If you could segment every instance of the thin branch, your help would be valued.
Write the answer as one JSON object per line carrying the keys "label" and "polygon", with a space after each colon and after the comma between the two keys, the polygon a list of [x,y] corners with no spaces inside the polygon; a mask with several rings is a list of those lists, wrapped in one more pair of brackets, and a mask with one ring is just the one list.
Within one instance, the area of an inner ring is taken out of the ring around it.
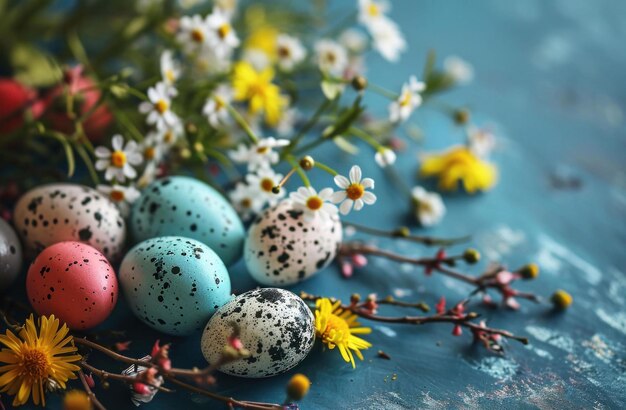
{"label": "thin branch", "polygon": [[88,384],[85,376],[83,371],[79,370],[78,374],[81,382],[85,391],[86,392],[95,408],[99,410],[106,410],[106,409],[97,398],[95,394],[91,389]]}
{"label": "thin branch", "polygon": [[424,236],[411,235],[409,231],[402,228],[390,231],[378,229],[349,222],[342,222],[343,225],[352,227],[358,231],[365,233],[374,235],[399,239],[424,244],[428,246],[449,246],[469,241],[472,236],[465,236],[457,238],[453,238],[447,239]]}

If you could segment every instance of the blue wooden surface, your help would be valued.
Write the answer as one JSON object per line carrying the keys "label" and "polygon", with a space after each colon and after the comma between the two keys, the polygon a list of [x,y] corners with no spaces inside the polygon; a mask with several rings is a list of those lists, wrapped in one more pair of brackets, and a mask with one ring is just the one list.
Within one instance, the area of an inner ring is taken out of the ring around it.
{"label": "blue wooden surface", "polygon": [[[501,170],[501,183],[490,193],[474,197],[454,195],[444,197],[449,211],[442,225],[426,233],[445,237],[474,233],[474,245],[482,251],[485,262],[471,271],[478,273],[488,260],[502,260],[514,268],[532,260],[541,266],[541,277],[520,287],[547,296],[556,288],[566,289],[574,296],[574,306],[564,314],[554,314],[546,307],[524,303],[520,312],[480,310],[494,327],[503,327],[531,338],[529,347],[510,342],[505,357],[495,356],[472,344],[468,336],[452,338],[450,326],[381,326],[371,322],[374,331],[367,339],[374,344],[355,371],[334,352],[315,351],[299,366],[287,374],[265,380],[248,380],[219,375],[219,392],[250,400],[282,401],[284,385],[293,372],[306,373],[313,382],[310,394],[301,403],[301,408],[370,409],[439,408],[624,408],[626,404],[626,167],[626,139],[624,121],[626,102],[626,2],[581,0],[539,1],[394,1],[391,16],[401,24],[411,47],[395,67],[371,55],[368,75],[373,82],[395,89],[412,74],[420,74],[427,49],[435,48],[440,56],[457,54],[472,62],[478,75],[472,84],[447,95],[447,101],[472,107],[476,123],[494,125],[500,138],[500,148],[495,156]],[[434,304],[442,294],[450,301],[464,298],[470,288],[438,276],[427,278],[417,269],[373,259],[348,282],[332,267],[291,290],[348,298],[351,293],[406,294],[408,299],[419,299]],[[387,229],[405,223],[409,210],[372,161],[372,156],[364,146],[360,157],[347,159],[322,147],[325,163],[339,163],[344,174],[355,161],[377,180],[378,203],[346,219]],[[135,319],[121,300],[106,327],[130,329],[131,355],[144,356],[156,338],[173,343],[172,354],[176,366],[202,365],[198,334],[181,340],[157,334]],[[462,140],[463,134],[437,111],[423,107],[411,119],[426,131],[425,149],[439,149]],[[159,394],[150,408],[217,408],[213,401],[185,393],[173,395]],[[95,389],[101,400],[112,408],[133,408],[122,388],[113,384],[110,390]],[[400,174],[411,184],[418,166],[415,145],[411,145],[397,163]],[[255,286],[240,262],[231,272],[235,290],[243,291]],[[416,245],[401,245],[380,239],[379,243],[416,256],[432,251]],[[369,108],[385,116],[386,101],[376,96],[366,98]],[[579,188],[555,189],[554,179],[580,180]],[[391,361],[375,357],[378,348],[390,353]],[[98,364],[117,372],[123,367],[96,360]],[[317,175],[319,184],[328,183],[326,175]]]}

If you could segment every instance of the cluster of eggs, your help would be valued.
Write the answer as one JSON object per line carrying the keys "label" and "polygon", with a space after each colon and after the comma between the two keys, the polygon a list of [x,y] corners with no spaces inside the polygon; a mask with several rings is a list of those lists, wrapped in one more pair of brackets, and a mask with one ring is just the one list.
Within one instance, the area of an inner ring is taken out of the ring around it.
{"label": "cluster of eggs", "polygon": [[[315,340],[314,321],[311,311],[299,297],[287,290],[272,288],[258,289],[232,297],[228,268],[243,255],[249,274],[263,285],[288,286],[306,279],[325,267],[334,259],[341,239],[342,231],[340,221],[306,221],[288,199],[262,213],[251,225],[246,236],[243,225],[231,205],[219,192],[200,181],[188,177],[176,176],[157,180],[145,188],[126,221],[110,199],[94,189],[74,184],[55,184],[40,186],[26,193],[17,203],[14,213],[15,234],[10,225],[0,219],[0,289],[9,286],[20,273],[23,254],[32,260],[26,276],[27,296],[34,310],[41,315],[54,314],[75,330],[89,329],[102,323],[114,310],[120,289],[133,313],[147,325],[161,332],[174,335],[187,335],[203,329],[202,351],[209,363],[217,360],[232,329],[232,323],[237,323],[242,341],[252,354],[248,358],[225,365],[220,370],[230,374],[247,377],[268,377],[290,369],[306,357]],[[126,245],[132,241],[135,245],[124,254]],[[112,267],[119,265],[118,276]]]}

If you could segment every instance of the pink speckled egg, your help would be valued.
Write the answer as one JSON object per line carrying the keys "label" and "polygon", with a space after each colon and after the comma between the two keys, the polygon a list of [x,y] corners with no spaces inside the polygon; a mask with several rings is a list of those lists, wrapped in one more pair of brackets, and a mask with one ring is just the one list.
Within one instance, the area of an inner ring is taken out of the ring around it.
{"label": "pink speckled egg", "polygon": [[32,263],[28,270],[26,286],[29,301],[38,315],[48,315],[53,314],[73,329],[89,329],[103,322],[111,313],[116,303],[118,294],[118,284],[114,270],[103,254],[91,246],[79,242],[67,241],[54,244],[44,249]]}

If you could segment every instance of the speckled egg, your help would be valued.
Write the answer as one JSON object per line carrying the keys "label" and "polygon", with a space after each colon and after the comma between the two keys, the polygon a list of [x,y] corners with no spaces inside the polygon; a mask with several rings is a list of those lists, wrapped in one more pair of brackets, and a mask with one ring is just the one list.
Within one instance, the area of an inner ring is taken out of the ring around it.
{"label": "speckled egg", "polygon": [[72,184],[51,184],[34,188],[22,196],[15,207],[14,218],[16,229],[21,236],[27,253],[33,256],[49,245],[63,241],[79,241],[89,244],[103,253],[107,259],[114,260],[119,257],[125,240],[126,233],[125,222],[115,204],[104,195],[94,189],[84,186]]}
{"label": "speckled egg", "polygon": [[342,228],[341,223],[338,219],[305,221],[301,210],[294,210],[292,203],[287,200],[263,212],[250,226],[244,246],[244,259],[250,275],[259,282],[266,285],[284,286],[294,284],[302,281],[313,275],[331,263],[336,254],[342,238]]}
{"label": "speckled egg", "polygon": [[136,316],[150,326],[162,332],[175,335],[186,335],[201,329],[216,310],[230,299],[230,280],[226,267],[217,254],[201,242],[189,238],[171,237],[150,238],[133,247],[124,258],[120,268],[120,282],[127,301]]}
{"label": "speckled egg", "polygon": [[21,271],[22,261],[22,248],[19,240],[13,228],[6,222],[0,218],[0,289],[5,289],[13,283]]}
{"label": "speckled egg", "polygon": [[54,244],[46,248],[37,256],[28,269],[26,284],[28,298],[34,310],[40,315],[48,315],[53,314],[73,329],[83,330],[91,328],[101,323],[110,315],[116,304],[118,293],[118,284],[114,270],[101,252],[90,246],[80,242],[67,241]]}
{"label": "speckled egg", "polygon": [[130,224],[132,235],[135,241],[140,241],[154,237],[171,235],[192,238],[201,242],[213,249],[227,266],[231,265],[241,257],[244,235],[243,225],[237,214],[228,201],[217,191],[203,182],[192,178],[180,176],[175,176],[157,180],[148,186],[133,206]]}
{"label": "speckled egg", "polygon": [[313,346],[315,338],[314,318],[311,311],[300,297],[284,289],[270,288],[260,288],[239,295],[220,308],[206,325],[202,338],[201,345],[203,355],[210,364],[218,360],[228,337],[233,331],[231,323],[236,323],[240,329],[239,339],[251,354],[248,358],[223,365],[219,370],[227,374],[253,378],[270,377],[289,370],[301,362],[307,355]]}

